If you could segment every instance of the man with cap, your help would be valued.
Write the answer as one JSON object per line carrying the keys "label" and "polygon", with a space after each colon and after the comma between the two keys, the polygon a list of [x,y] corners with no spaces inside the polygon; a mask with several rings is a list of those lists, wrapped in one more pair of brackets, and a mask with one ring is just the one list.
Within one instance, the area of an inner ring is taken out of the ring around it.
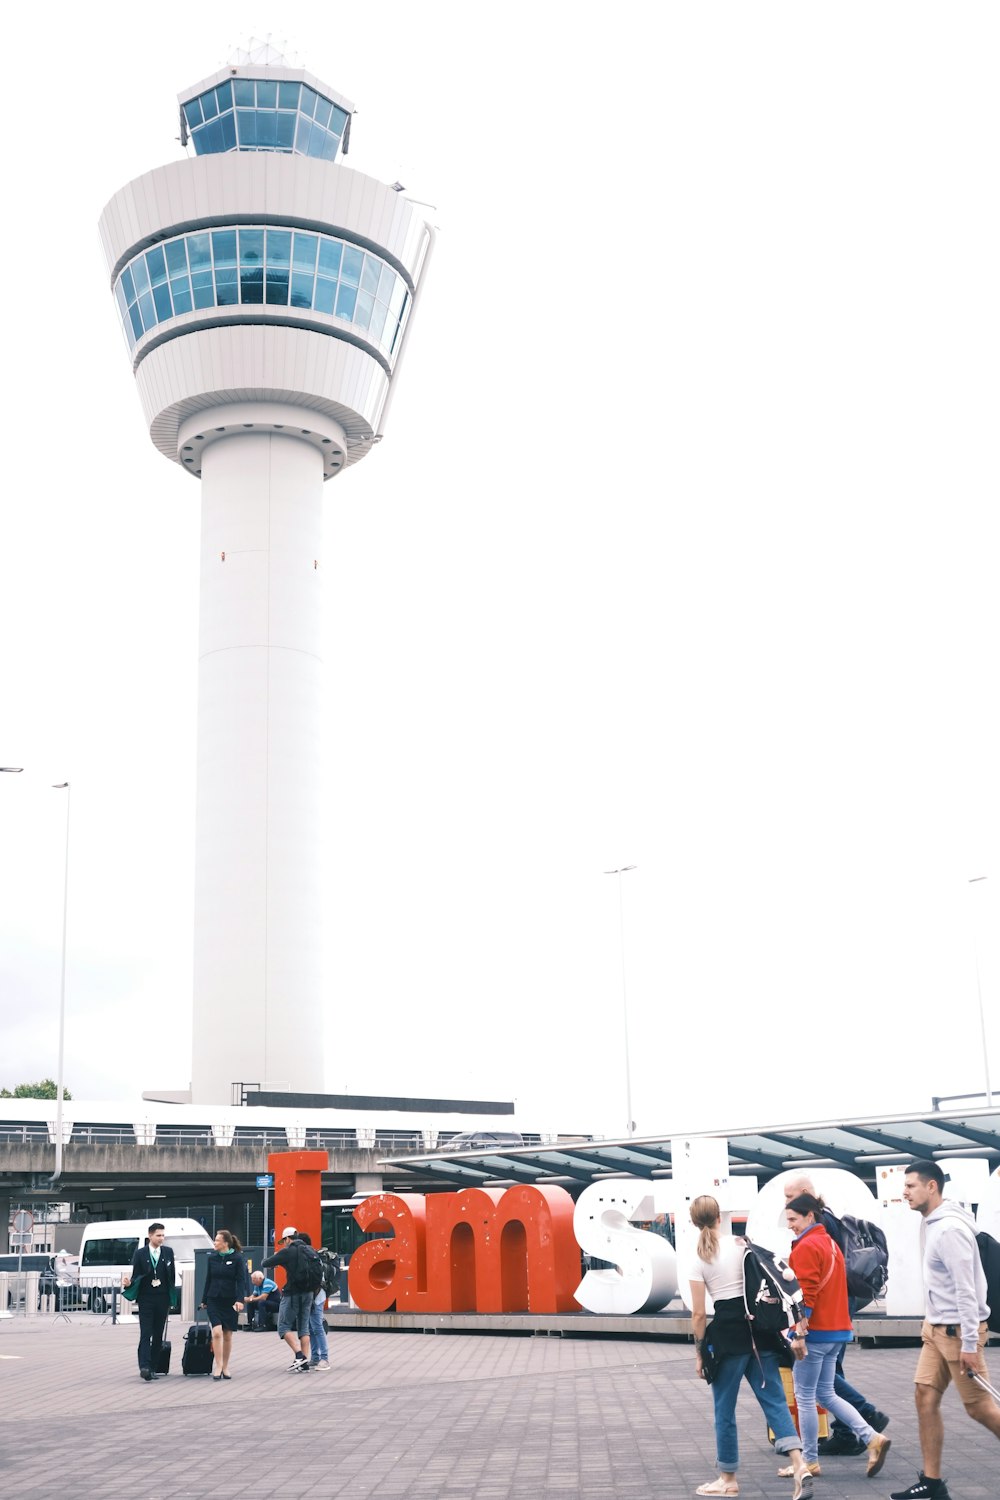
{"label": "man with cap", "polygon": [[296,1227],[286,1226],[281,1233],[282,1247],[271,1257],[261,1262],[262,1270],[279,1265],[285,1272],[278,1315],[278,1334],[288,1344],[294,1356],[292,1364],[287,1369],[292,1373],[308,1373],[310,1366],[309,1320],[315,1296],[304,1277],[305,1248],[298,1239]]}

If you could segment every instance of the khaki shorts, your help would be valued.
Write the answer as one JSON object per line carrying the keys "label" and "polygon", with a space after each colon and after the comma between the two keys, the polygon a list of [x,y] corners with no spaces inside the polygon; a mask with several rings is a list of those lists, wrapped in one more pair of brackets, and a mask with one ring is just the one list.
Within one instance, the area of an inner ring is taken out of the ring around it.
{"label": "khaki shorts", "polygon": [[[962,1371],[960,1359],[962,1339],[959,1329],[949,1335],[945,1326],[924,1322],[921,1331],[922,1346],[914,1378],[915,1384],[930,1386],[942,1394],[950,1382],[954,1383],[966,1408],[971,1410],[992,1400],[988,1392]],[[988,1327],[985,1322],[980,1324],[977,1365],[977,1371],[987,1379],[988,1374],[983,1352],[988,1334]]]}

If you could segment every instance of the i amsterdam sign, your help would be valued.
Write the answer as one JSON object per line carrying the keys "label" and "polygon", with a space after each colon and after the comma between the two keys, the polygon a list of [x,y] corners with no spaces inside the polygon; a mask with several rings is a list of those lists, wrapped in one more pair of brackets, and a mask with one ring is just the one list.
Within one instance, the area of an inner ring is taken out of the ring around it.
{"label": "i amsterdam sign", "polygon": [[[609,1198],[619,1197],[602,1184],[587,1188],[576,1203],[560,1186],[516,1186],[506,1190],[481,1188],[429,1195],[384,1193],[362,1201],[353,1215],[364,1232],[386,1235],[360,1244],[351,1257],[348,1276],[351,1297],[359,1309],[376,1312],[431,1313],[560,1313],[578,1310],[609,1312],[607,1278],[617,1283],[616,1313],[649,1312],[664,1307],[677,1293],[675,1252],[666,1239],[627,1222],[634,1205],[621,1199],[612,1211],[618,1226],[608,1230]],[[590,1271],[581,1278],[581,1249],[617,1262],[619,1271]]]}
{"label": "i amsterdam sign", "polygon": [[[377,1236],[354,1249],[348,1268],[349,1293],[358,1309],[372,1312],[557,1314],[581,1309],[595,1313],[624,1315],[664,1308],[677,1293],[676,1256],[669,1241],[630,1222],[653,1217],[651,1183],[620,1179],[588,1185],[576,1201],[558,1185],[520,1185],[509,1188],[475,1188],[436,1194],[382,1193],[363,1199],[353,1210],[362,1231]],[[318,1244],[321,1230],[321,1181],[328,1164],[327,1152],[306,1150],[268,1154],[268,1165],[276,1180],[275,1234],[284,1223],[306,1229]],[[581,1251],[617,1268],[594,1269],[581,1276]]]}
{"label": "i amsterdam sign", "polygon": [[[729,1183],[726,1140],[678,1138],[673,1144],[673,1178],[669,1185],[620,1177],[591,1183],[575,1202],[566,1190],[554,1184],[472,1189],[437,1194],[383,1193],[361,1201],[353,1214],[362,1231],[377,1236],[359,1246],[351,1257],[347,1279],[354,1304],[363,1311],[427,1314],[559,1314],[579,1311],[615,1316],[659,1312],[687,1287],[678,1285],[678,1253],[665,1238],[639,1226],[663,1211],[672,1216],[681,1264],[693,1253],[698,1232],[692,1228],[686,1206],[700,1191],[714,1194],[723,1208],[746,1220],[747,1236],[786,1255],[790,1236],[784,1221],[784,1181],[798,1174],[791,1170],[778,1174],[758,1193],[755,1179]],[[876,1197],[858,1176],[842,1168],[813,1168],[812,1180],[835,1212],[874,1220],[887,1236],[891,1273],[884,1304],[887,1317],[924,1315],[919,1220],[901,1197],[905,1165],[879,1165]],[[269,1154],[268,1163],[276,1178],[276,1227],[286,1222],[309,1230],[316,1242],[321,1226],[321,1179],[329,1161],[324,1151]],[[1000,1237],[1000,1171],[979,1160],[962,1162],[949,1158],[950,1190],[957,1201],[978,1205],[977,1226]],[[582,1274],[582,1253],[605,1263]]]}

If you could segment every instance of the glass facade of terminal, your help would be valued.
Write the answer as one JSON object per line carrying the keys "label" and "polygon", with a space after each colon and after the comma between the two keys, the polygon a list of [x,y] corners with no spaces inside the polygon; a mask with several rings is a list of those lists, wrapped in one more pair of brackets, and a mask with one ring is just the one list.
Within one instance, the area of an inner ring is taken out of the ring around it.
{"label": "glass facade of terminal", "polygon": [[343,240],[316,233],[262,226],[195,232],[169,239],[132,258],[116,280],[114,291],[130,350],[145,333],[175,317],[200,309],[255,305],[317,312],[342,321],[379,347],[390,360],[394,357],[409,308],[409,290],[403,278],[379,257]]}
{"label": "glass facade of terminal", "polygon": [[348,119],[346,112],[303,83],[233,77],[182,105],[191,139],[197,155],[239,151],[267,151],[299,154],[333,161],[338,153]]}

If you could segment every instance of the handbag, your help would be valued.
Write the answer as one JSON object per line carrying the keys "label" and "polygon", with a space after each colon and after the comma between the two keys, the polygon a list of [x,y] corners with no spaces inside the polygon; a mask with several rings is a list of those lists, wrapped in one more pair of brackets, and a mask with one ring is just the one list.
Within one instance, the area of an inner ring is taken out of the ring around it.
{"label": "handbag", "polygon": [[702,1369],[701,1374],[706,1384],[711,1385],[719,1373],[720,1363],[713,1349],[708,1340],[711,1324],[706,1330],[706,1335],[697,1347],[701,1362]]}
{"label": "handbag", "polygon": [[787,1338],[779,1334],[776,1338],[774,1353],[776,1353],[780,1368],[792,1370],[797,1362],[793,1347]]}

